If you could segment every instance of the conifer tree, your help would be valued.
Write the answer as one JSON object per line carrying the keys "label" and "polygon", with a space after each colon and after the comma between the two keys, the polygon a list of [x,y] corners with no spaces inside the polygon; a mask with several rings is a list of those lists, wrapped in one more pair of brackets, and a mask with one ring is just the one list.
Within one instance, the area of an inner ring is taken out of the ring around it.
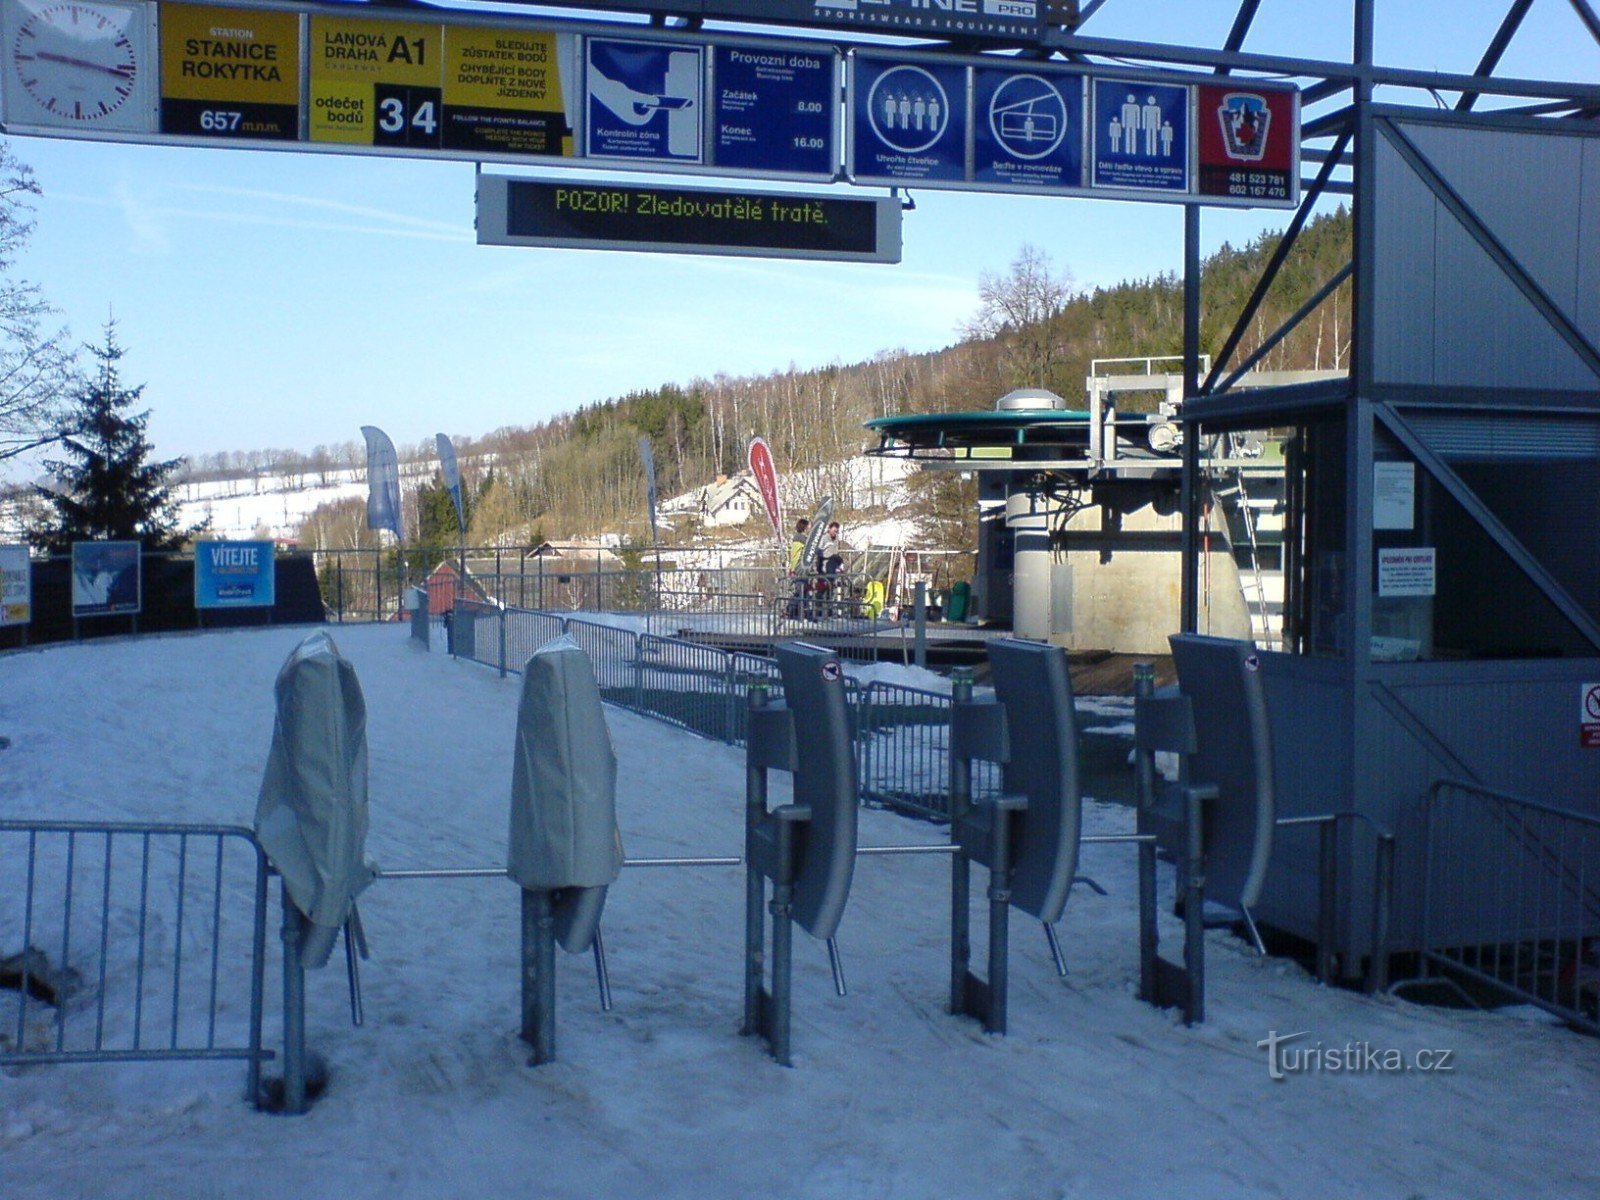
{"label": "conifer tree", "polygon": [[66,553],[73,541],[99,539],[139,541],[146,550],[174,550],[204,526],[180,530],[177,504],[168,482],[184,460],[150,461],[152,446],[144,437],[149,411],[134,411],[144,386],[124,387],[117,367],[125,351],[117,342],[114,323],[106,325],[104,345],[87,347],[99,364],[94,376],[72,399],[62,429],[62,457],[45,461],[54,484],[36,489],[53,510],[54,525],[34,533],[34,542],[51,552]]}

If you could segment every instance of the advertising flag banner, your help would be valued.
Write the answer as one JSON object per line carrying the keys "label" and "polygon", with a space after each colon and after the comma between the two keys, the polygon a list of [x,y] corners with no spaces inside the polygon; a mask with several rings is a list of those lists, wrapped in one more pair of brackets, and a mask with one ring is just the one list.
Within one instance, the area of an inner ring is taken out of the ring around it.
{"label": "advertising flag banner", "polygon": [[641,435],[639,439],[640,452],[646,480],[648,512],[653,542],[659,542],[657,522],[658,496],[656,474],[652,448],[648,436]]}
{"label": "advertising flag banner", "polygon": [[760,492],[776,537],[782,542],[784,535],[781,507],[778,491],[774,461],[769,446],[762,437],[752,437],[748,447],[748,465]]}
{"label": "advertising flag banner", "polygon": [[29,624],[31,620],[31,568],[27,545],[0,545],[0,626]]}
{"label": "advertising flag banner", "polygon": [[466,531],[466,526],[459,468],[456,454],[450,438],[445,433],[437,433],[436,438],[436,445],[443,478],[452,498],[458,518],[458,524],[463,536]]}
{"label": "advertising flag banner", "polygon": [[366,441],[368,482],[367,527],[373,529],[390,529],[403,542],[402,506],[398,473],[398,461],[395,447],[386,433],[374,426],[362,426],[361,430]]}
{"label": "advertising flag banner", "polygon": [[268,607],[275,603],[275,549],[272,541],[201,541],[195,545],[195,605],[197,609],[212,608]]}
{"label": "advertising flag banner", "polygon": [[71,585],[72,613],[74,617],[135,614],[141,611],[142,590],[141,569],[141,544],[136,541],[85,541],[71,543],[72,572]]}

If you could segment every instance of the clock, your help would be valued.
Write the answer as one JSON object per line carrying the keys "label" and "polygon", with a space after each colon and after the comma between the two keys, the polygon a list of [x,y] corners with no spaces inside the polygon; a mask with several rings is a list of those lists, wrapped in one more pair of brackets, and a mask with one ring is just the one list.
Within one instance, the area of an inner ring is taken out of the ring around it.
{"label": "clock", "polygon": [[148,76],[154,72],[148,59],[149,17],[146,5],[80,0],[5,0],[5,114],[8,127],[14,124],[85,130],[150,131],[154,124]]}

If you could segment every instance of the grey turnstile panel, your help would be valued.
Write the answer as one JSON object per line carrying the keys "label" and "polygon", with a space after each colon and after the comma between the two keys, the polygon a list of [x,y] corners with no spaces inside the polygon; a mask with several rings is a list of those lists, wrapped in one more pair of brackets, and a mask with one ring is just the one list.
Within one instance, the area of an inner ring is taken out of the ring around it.
{"label": "grey turnstile panel", "polygon": [[1219,799],[1206,806],[1205,831],[1207,897],[1228,904],[1249,908],[1257,903],[1272,849],[1275,812],[1272,745],[1257,651],[1251,642],[1192,634],[1180,634],[1170,637],[1180,690],[1190,699],[1197,747],[1188,760],[1189,784],[1215,784]]}
{"label": "grey turnstile panel", "polygon": [[615,814],[616,760],[589,656],[568,636],[548,641],[527,661],[518,713],[509,826],[508,875],[524,889],[602,888],[616,881],[624,859]]}
{"label": "grey turnstile panel", "polygon": [[608,889],[603,886],[561,889],[553,894],[552,905],[555,938],[563,949],[574,954],[584,953],[591,948],[601,920]]}
{"label": "grey turnstile panel", "polygon": [[792,716],[794,735],[793,802],[809,807],[812,819],[805,824],[794,887],[793,918],[808,932],[819,938],[832,938],[843,915],[853,876],[857,844],[858,799],[856,765],[842,670],[835,653],[796,641],[775,646],[787,706]]}
{"label": "grey turnstile panel", "polygon": [[1076,722],[1070,676],[1063,648],[1029,641],[992,641],[988,647],[996,696],[1006,711],[1008,760],[1003,765],[1003,790],[1027,797],[1027,809],[1013,816],[1014,835],[1012,905],[1050,925],[1059,920],[1077,871],[1081,828],[1081,803]]}
{"label": "grey turnstile panel", "polygon": [[368,822],[368,762],[365,701],[354,669],[324,630],[308,635],[287,658],[275,682],[276,716],[272,742],[255,813],[256,834],[274,868],[282,875],[288,897],[307,920],[300,951],[305,967],[320,967],[328,961],[337,933],[348,919],[355,896],[373,880],[373,870],[364,856]]}

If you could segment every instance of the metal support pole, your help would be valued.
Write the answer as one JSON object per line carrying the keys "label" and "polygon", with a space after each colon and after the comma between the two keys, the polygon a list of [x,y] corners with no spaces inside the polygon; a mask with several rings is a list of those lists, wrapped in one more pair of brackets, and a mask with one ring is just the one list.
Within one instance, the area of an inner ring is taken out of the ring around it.
{"label": "metal support pole", "polygon": [[770,908],[773,919],[772,940],[772,981],[769,1017],[764,1029],[773,1057],[782,1066],[791,1066],[792,957],[793,923],[794,834],[796,819],[802,811],[808,819],[810,810],[791,805],[779,810],[775,824],[777,871]]}
{"label": "metal support pole", "polygon": [[1010,846],[1011,801],[1022,799],[1007,796],[996,799],[993,821],[989,888],[988,1002],[984,1018],[985,1031],[1004,1035],[1007,1031],[1010,880],[1011,873]]}
{"label": "metal support pole", "polygon": [[925,669],[927,665],[927,639],[926,634],[927,612],[927,591],[925,581],[918,581],[915,586],[914,597],[914,661],[916,666]]}
{"label": "metal support pole", "polygon": [[1334,951],[1337,892],[1337,819],[1331,818],[1318,824],[1318,943],[1316,953],[1316,971],[1319,981],[1325,984],[1332,982],[1334,971]]}
{"label": "metal support pole", "polygon": [[536,1066],[555,1060],[554,921],[550,891],[542,889],[522,889],[522,1009],[521,1038],[534,1048],[529,1066]]}
{"label": "metal support pole", "polygon": [[[1186,421],[1181,488],[1181,506],[1183,517],[1183,535],[1179,627],[1184,633],[1198,630],[1200,478],[1199,425]],[[1200,320],[1200,230],[1198,205],[1185,205],[1184,213],[1183,395],[1186,402],[1197,395],[1199,388]]]}
{"label": "metal support pole", "polygon": [[[957,847],[952,857],[950,997],[950,1012],[958,1015],[965,1011],[966,984],[970,960],[970,860],[959,848],[957,829],[971,807],[971,760],[952,753],[950,763],[950,825],[952,846]],[[952,702],[957,705],[970,702],[972,694],[972,673],[970,668],[957,668],[953,673]]]}
{"label": "metal support pole", "polygon": [[1203,1024],[1205,1001],[1204,898],[1205,881],[1201,798],[1194,790],[1185,790],[1184,902],[1185,928],[1184,960],[1188,979],[1188,997],[1185,1013],[1186,1025]]}
{"label": "metal support pole", "polygon": [[[757,840],[759,827],[767,812],[767,768],[750,764],[747,757],[746,786],[746,833],[744,855],[746,871],[746,914],[744,1012],[741,1034],[751,1036],[761,1032],[765,929],[764,909],[765,884],[757,864]],[[758,680],[751,683],[747,696],[748,707],[753,710],[766,707],[768,699],[766,683]]]}
{"label": "metal support pole", "polygon": [[507,673],[507,610],[502,604],[498,610],[498,653],[499,677],[503,679]]}
{"label": "metal support pole", "polygon": [[283,961],[284,1114],[299,1115],[308,1111],[306,1080],[305,976],[301,952],[301,942],[306,920],[291,900],[285,883],[282,894],[283,912],[282,929]]}
{"label": "metal support pole", "polygon": [[[1140,999],[1148,1003],[1157,1003],[1156,963],[1159,947],[1156,901],[1157,868],[1155,843],[1149,840],[1138,845],[1138,882],[1140,973]],[[1142,815],[1147,815],[1153,810],[1155,801],[1154,752],[1142,751],[1135,756],[1137,800]],[[1155,673],[1153,663],[1137,663],[1132,671],[1135,700],[1153,698],[1155,689]]]}
{"label": "metal support pole", "polygon": [[1379,833],[1375,858],[1374,907],[1371,936],[1371,956],[1365,986],[1370,995],[1386,990],[1388,974],[1389,938],[1394,872],[1395,838],[1391,833]]}

